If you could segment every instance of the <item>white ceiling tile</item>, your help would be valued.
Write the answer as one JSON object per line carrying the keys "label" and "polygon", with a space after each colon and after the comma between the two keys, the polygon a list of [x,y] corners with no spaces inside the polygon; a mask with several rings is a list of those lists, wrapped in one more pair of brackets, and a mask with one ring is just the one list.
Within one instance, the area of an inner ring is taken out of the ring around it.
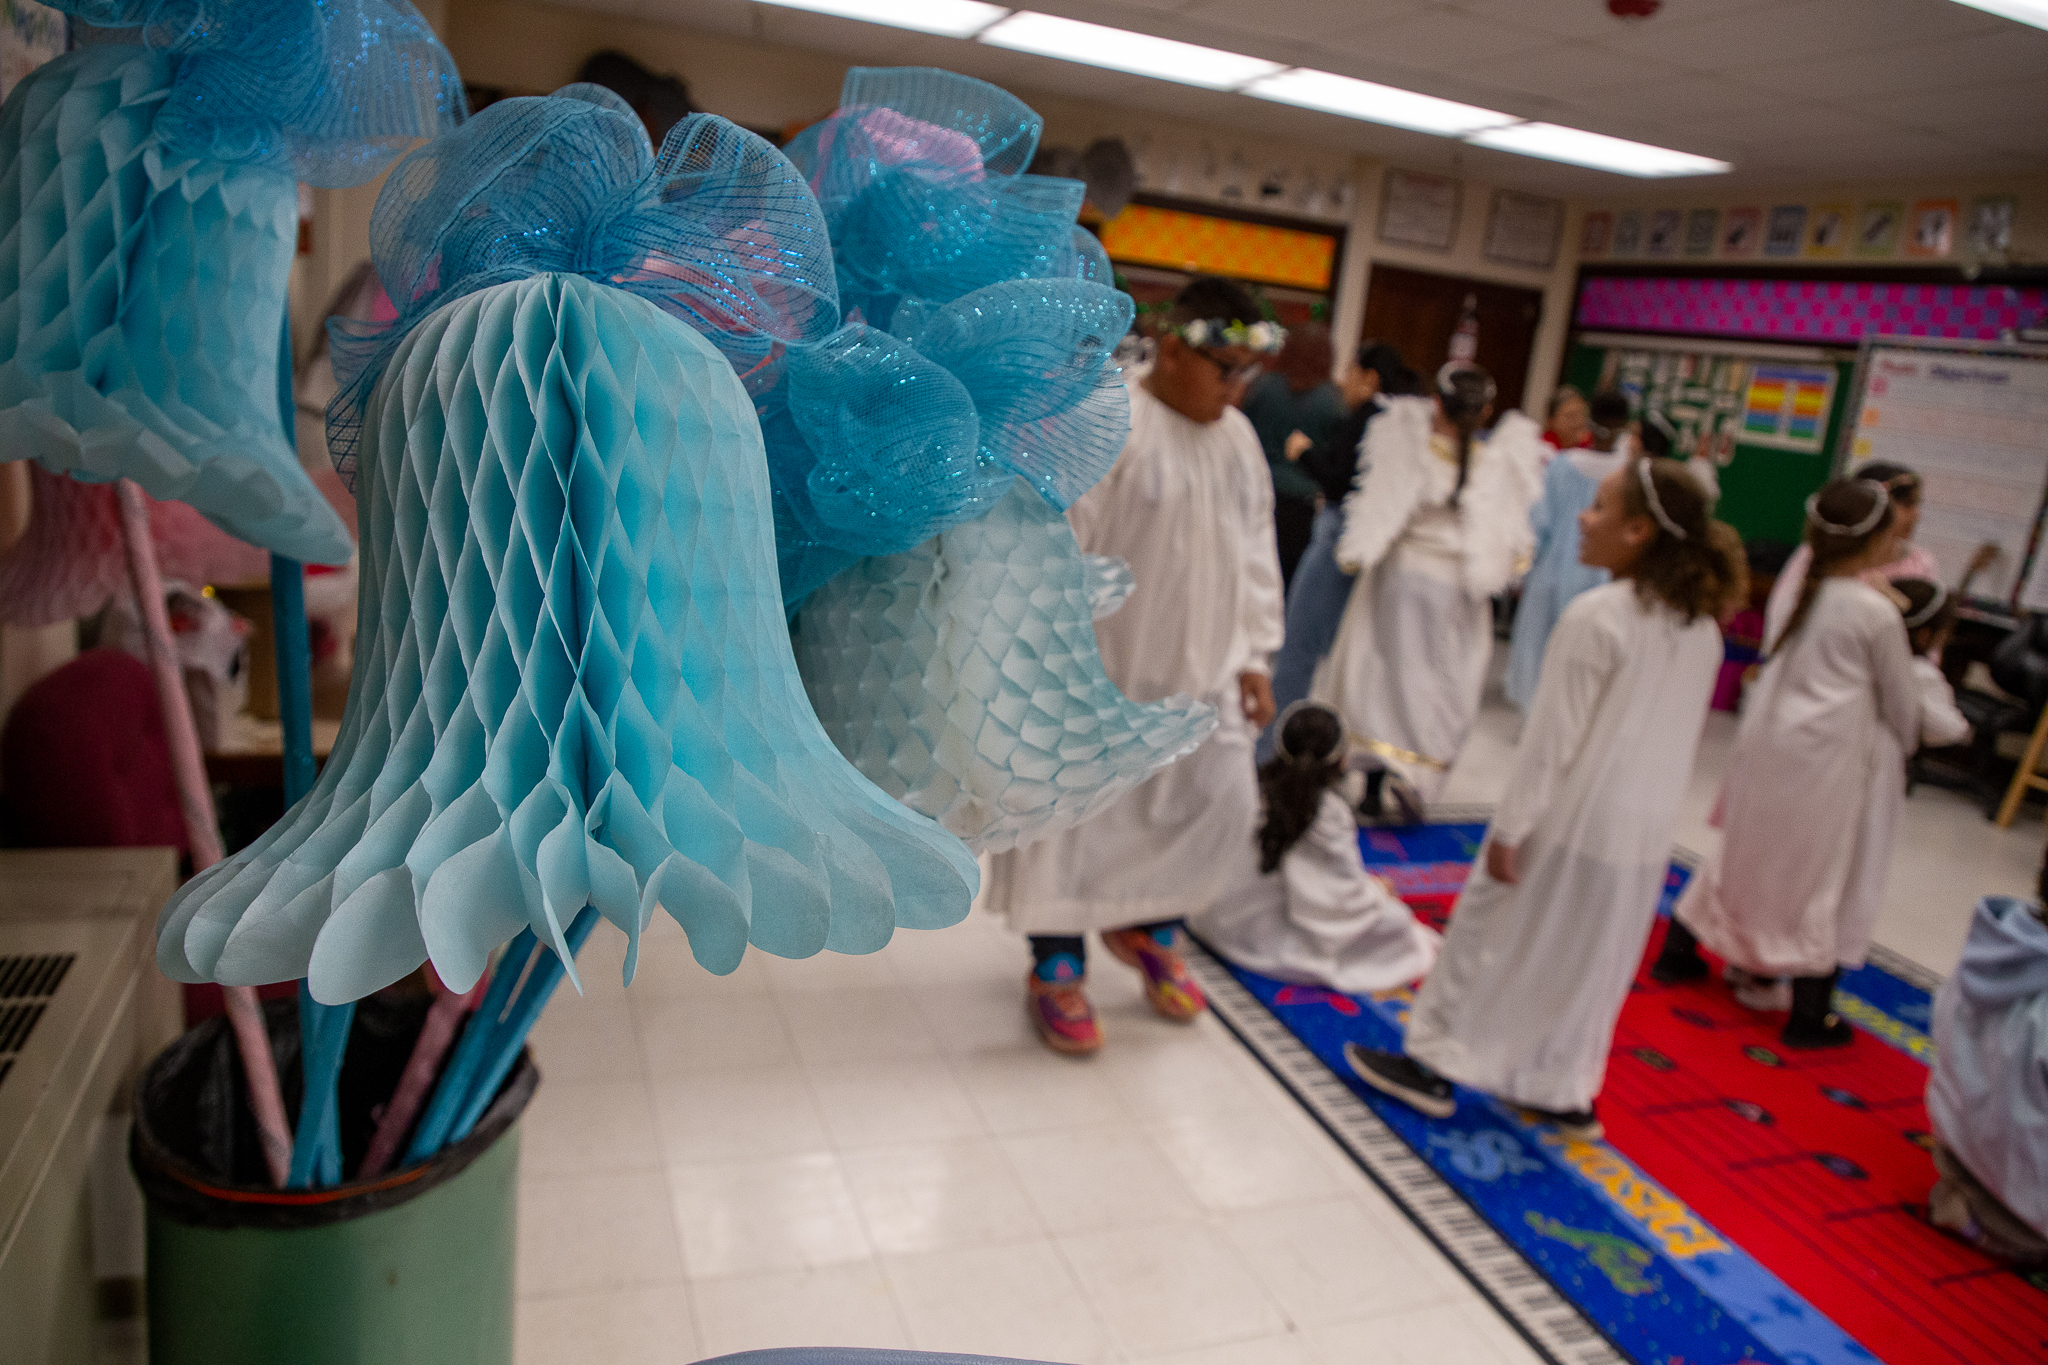
{"label": "white ceiling tile", "polygon": [[2048,32],[2009,23],[2005,32],[1919,43],[1866,56],[1864,60],[1806,64],[1795,61],[1771,63],[1743,73],[1745,80],[1799,83],[1809,99],[1828,100],[1886,94],[1968,89],[1974,86],[2031,81],[2048,88]]}
{"label": "white ceiling tile", "polygon": [[1666,0],[1658,16],[1645,20],[1616,18],[1599,0],[1445,0],[1449,6],[1480,18],[1561,38],[1603,41],[1611,36],[1653,26],[1721,18],[1777,3],[1781,0]]}
{"label": "white ceiling tile", "polygon": [[1330,46],[1418,72],[1458,71],[1469,63],[1540,49],[1546,45],[1540,36],[1524,30],[1445,9],[1432,9],[1365,26],[1353,35],[1333,35]]}
{"label": "white ceiling tile", "polygon": [[1986,14],[1943,0],[1778,0],[1766,8],[1748,9],[1719,17],[1684,18],[1675,11],[1667,27],[1659,17],[1625,29],[1605,42],[1618,50],[1665,60],[1697,70],[1747,72],[1762,61],[1810,60],[1825,68],[1847,54],[1918,45],[1984,31]]}
{"label": "white ceiling tile", "polygon": [[1640,111],[1650,103],[1638,94],[1643,86],[1695,79],[1691,73],[1672,65],[1646,58],[1627,57],[1589,43],[1557,43],[1544,47],[1465,63],[1459,73],[1466,81],[1570,104],[1606,92],[1629,92],[1629,105]]}

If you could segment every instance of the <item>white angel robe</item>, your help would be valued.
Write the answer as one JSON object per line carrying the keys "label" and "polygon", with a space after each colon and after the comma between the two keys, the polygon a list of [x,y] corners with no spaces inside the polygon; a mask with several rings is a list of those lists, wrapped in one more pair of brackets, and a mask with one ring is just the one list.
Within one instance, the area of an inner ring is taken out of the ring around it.
{"label": "white angel robe", "polygon": [[1406,985],[1424,975],[1435,959],[1440,935],[1417,919],[1382,880],[1366,872],[1358,844],[1358,827],[1350,808],[1338,792],[1325,791],[1312,824],[1271,873],[1261,873],[1255,839],[1240,844],[1239,874],[1222,886],[1212,903],[1190,919],[1190,925],[1211,947],[1236,964],[1275,979],[1360,994]]}
{"label": "white angel robe", "polygon": [[1335,554],[1340,566],[1359,575],[1330,653],[1317,670],[1311,695],[1342,713],[1354,744],[1386,762],[1426,800],[1434,795],[1465,742],[1481,702],[1493,638],[1490,599],[1506,586],[1533,541],[1528,514],[1540,488],[1545,447],[1537,424],[1516,410],[1503,416],[1485,441],[1475,440],[1459,506],[1450,505],[1457,481],[1456,444],[1432,430],[1434,403],[1426,399],[1395,398],[1369,428],[1360,459],[1364,471],[1345,505],[1345,527]]}
{"label": "white angel robe", "polygon": [[1121,558],[1129,564],[1136,586],[1121,611],[1095,624],[1107,674],[1127,696],[1143,702],[1186,693],[1216,705],[1220,723],[1207,741],[1084,823],[990,858],[987,904],[1025,934],[1066,935],[1182,917],[1208,902],[1217,883],[1235,870],[1259,811],[1251,727],[1242,712],[1238,680],[1241,672],[1265,672],[1282,635],[1283,609],[1269,470],[1251,423],[1233,407],[1214,423],[1196,424],[1133,383],[1130,389],[1131,430],[1125,447],[1109,474],[1069,509],[1068,517],[1084,552]]}
{"label": "white angel robe", "polygon": [[2007,1209],[2042,1236],[2048,1237],[2048,930],[2034,901],[1990,895],[1977,904],[1958,968],[1936,992],[1932,1024],[1937,1053],[1927,1088],[1927,1109],[1937,1138]]}
{"label": "white angel robe", "polygon": [[1808,618],[1796,635],[1767,661],[1746,697],[1724,791],[1723,845],[1690,882],[1675,912],[1708,948],[1742,968],[1764,976],[1821,976],[1864,963],[1883,898],[1904,784],[1903,760],[1917,745],[1922,721],[1921,699],[1901,615],[1890,599],[1858,578],[1824,579]]}
{"label": "white angel robe", "polygon": [[1578,516],[1593,504],[1599,485],[1629,459],[1626,442],[1611,451],[1579,449],[1560,452],[1545,471],[1541,497],[1529,515],[1534,536],[1533,563],[1523,583],[1514,621],[1504,689],[1510,700],[1525,712],[1533,700],[1548,639],[1565,607],[1582,592],[1609,581],[1608,570],[1580,563]]}
{"label": "white angel robe", "polygon": [[1911,666],[1920,704],[1919,743],[1929,749],[1959,745],[1969,740],[1974,728],[1957,706],[1953,689],[1935,660],[1926,656],[1913,656]]}
{"label": "white angel robe", "polygon": [[1511,780],[1486,837],[1518,848],[1518,883],[1510,887],[1487,876],[1482,853],[1453,911],[1441,952],[1412,1009],[1405,1042],[1407,1054],[1446,1076],[1517,1103],[1559,1112],[1586,1110],[1601,1087],[1614,1026],[1644,951],[1668,867],[1679,804],[1688,783],[1722,655],[1721,633],[1710,615],[1688,621],[1662,603],[1645,605],[1631,582],[1615,582],[1589,590],[1568,606],[1551,639]]}

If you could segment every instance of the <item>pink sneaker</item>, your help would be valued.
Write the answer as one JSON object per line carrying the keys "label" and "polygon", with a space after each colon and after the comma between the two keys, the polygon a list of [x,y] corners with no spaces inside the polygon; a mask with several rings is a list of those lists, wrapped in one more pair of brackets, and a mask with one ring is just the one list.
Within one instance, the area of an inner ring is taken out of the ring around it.
{"label": "pink sneaker", "polygon": [[1178,1022],[1191,1022],[1206,1008],[1206,1000],[1177,947],[1160,944],[1148,930],[1134,928],[1103,932],[1102,938],[1105,945],[1119,960],[1141,972],[1145,978],[1145,992],[1149,1005],[1162,1017]]}
{"label": "pink sneaker", "polygon": [[1042,1039],[1052,1050],[1068,1055],[1085,1055],[1096,1051],[1103,1045],[1103,1035],[1083,987],[1086,978],[1080,976],[1052,982],[1043,981],[1035,971],[1027,973],[1027,1011]]}

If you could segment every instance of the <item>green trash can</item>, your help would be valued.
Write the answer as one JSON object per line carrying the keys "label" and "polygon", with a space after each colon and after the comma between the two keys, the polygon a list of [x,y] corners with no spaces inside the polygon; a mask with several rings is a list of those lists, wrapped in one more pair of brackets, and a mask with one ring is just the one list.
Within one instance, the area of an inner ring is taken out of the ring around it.
{"label": "green trash can", "polygon": [[[426,1163],[327,1189],[279,1190],[268,1187],[230,1031],[219,1017],[200,1024],[154,1060],[139,1083],[130,1161],[146,1197],[148,1333],[151,1365],[509,1365],[512,1360],[519,1116],[536,1088],[539,1072],[524,1053],[473,1133]],[[340,1086],[345,1170],[361,1160],[377,1105],[388,1095],[424,1016],[424,1001],[390,1006],[371,998],[360,1005]],[[299,1090],[296,1008],[288,1000],[265,1007],[289,1110]]]}

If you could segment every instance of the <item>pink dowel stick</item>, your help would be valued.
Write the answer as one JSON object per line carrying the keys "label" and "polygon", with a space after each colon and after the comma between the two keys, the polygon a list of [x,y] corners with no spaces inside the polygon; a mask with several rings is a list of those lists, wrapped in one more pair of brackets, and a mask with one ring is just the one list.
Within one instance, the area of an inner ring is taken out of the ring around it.
{"label": "pink dowel stick", "polygon": [[[153,674],[195,873],[220,861],[223,855],[208,781],[164,603],[163,588],[150,527],[149,505],[138,485],[124,478],[117,482],[123,537],[131,581],[142,612]],[[255,989],[247,986],[224,986],[226,1010],[244,1066],[260,1143],[274,1185],[283,1186],[288,1170],[292,1143],[275,1063]]]}
{"label": "pink dowel stick", "polygon": [[459,1031],[462,1018],[480,1002],[487,982],[481,979],[466,995],[440,988],[393,1095],[377,1127],[356,1179],[363,1180],[382,1174],[396,1157],[427,1099],[444,1058]]}

